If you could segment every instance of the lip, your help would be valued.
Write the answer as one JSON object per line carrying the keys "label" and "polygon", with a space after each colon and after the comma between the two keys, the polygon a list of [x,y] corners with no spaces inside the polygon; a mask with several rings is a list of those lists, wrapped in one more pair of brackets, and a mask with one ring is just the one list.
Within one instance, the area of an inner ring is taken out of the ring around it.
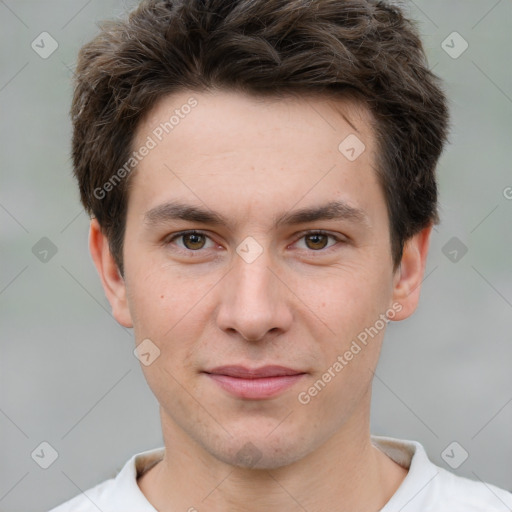
{"label": "lip", "polygon": [[230,365],[218,367],[203,372],[217,384],[227,392],[240,398],[258,400],[270,398],[278,395],[298,382],[305,374],[304,372],[281,366],[273,365],[252,369],[241,366]]}

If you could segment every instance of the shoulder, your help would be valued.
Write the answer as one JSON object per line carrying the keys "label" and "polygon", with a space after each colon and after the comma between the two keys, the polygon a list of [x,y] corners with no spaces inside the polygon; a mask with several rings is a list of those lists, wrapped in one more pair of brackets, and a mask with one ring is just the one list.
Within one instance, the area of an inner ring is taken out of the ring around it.
{"label": "shoulder", "polygon": [[71,499],[51,510],[48,512],[98,512],[98,508],[104,512],[109,512],[110,510],[107,505],[112,496],[115,491],[115,479],[109,479],[83,492]]}
{"label": "shoulder", "polygon": [[509,512],[512,508],[512,493],[491,484],[480,481],[476,481],[456,475],[442,468],[438,468],[437,482],[432,489],[436,496],[436,500],[447,510],[454,512]]}
{"label": "shoulder", "polygon": [[402,512],[510,512],[512,508],[512,494],[491,484],[462,477],[454,474],[436,465],[430,461],[422,445],[415,441],[405,440],[383,437],[372,436],[373,443],[383,452],[400,465],[408,470],[408,474],[391,499],[381,512],[394,512],[398,509]]}
{"label": "shoulder", "polygon": [[133,455],[115,477],[105,481],[81,493],[48,512],[96,512],[100,511],[105,512],[156,512],[138,486],[137,478],[147,470],[162,459],[164,452],[164,448],[158,448]]}

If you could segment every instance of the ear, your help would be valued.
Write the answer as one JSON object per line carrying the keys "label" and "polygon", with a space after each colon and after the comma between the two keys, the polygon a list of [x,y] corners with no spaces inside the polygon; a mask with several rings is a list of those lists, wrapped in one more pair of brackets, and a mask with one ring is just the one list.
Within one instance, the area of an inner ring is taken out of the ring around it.
{"label": "ear", "polygon": [[402,320],[410,316],[415,310],[419,301],[421,285],[423,279],[426,263],[432,229],[432,224],[431,224],[411,238],[405,243],[402,257],[400,265],[395,274],[393,282],[393,299],[394,303],[399,303],[402,307],[400,311],[393,317],[393,320]]}
{"label": "ear", "polygon": [[98,272],[107,298],[111,306],[114,317],[122,326],[132,328],[133,324],[128,306],[125,281],[121,276],[117,265],[110,251],[108,240],[102,232],[99,224],[94,217],[90,222],[89,247],[91,255]]}

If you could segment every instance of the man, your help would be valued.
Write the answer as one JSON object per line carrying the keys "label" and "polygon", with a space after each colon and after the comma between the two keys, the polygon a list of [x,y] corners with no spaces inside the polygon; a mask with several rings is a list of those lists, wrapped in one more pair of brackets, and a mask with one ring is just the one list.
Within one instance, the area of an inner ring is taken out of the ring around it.
{"label": "man", "polygon": [[446,99],[435,76],[428,69],[420,41],[413,26],[396,7],[369,0],[185,0],[163,1],[143,1],[126,21],[111,22],[80,52],[73,108],[73,161],[83,204],[91,215],[90,250],[116,320],[133,329],[144,376],[159,402],[165,448],[135,454],[116,477],[82,493],[53,511],[294,511],[437,512],[504,511],[512,508],[512,495],[496,487],[460,478],[432,464],[419,443],[369,435],[371,385],[387,323],[408,318],[417,307],[432,227],[438,222],[435,168],[446,140],[448,121]]}

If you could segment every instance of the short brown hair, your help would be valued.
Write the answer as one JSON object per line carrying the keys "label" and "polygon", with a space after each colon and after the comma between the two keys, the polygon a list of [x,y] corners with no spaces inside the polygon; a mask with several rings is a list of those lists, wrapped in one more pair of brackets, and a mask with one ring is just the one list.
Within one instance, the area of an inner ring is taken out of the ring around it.
{"label": "short brown hair", "polygon": [[74,95],[71,112],[74,129],[72,147],[74,173],[78,180],[82,202],[88,213],[95,216],[108,239],[113,256],[122,274],[124,269],[122,253],[127,209],[129,176],[102,194],[97,193],[125,165],[132,151],[134,133],[142,117],[165,95],[186,90],[202,91],[214,88],[235,90],[254,95],[272,96],[328,94],[334,98],[356,98],[371,111],[378,150],[376,171],[386,199],[390,224],[391,248],[395,270],[400,263],[404,242],[431,223],[439,223],[435,169],[447,137],[448,117],[447,101],[438,79],[429,69],[416,27],[398,7],[382,1],[365,0],[144,0],[126,19],[102,23],[100,34],[81,49],[78,60]]}

